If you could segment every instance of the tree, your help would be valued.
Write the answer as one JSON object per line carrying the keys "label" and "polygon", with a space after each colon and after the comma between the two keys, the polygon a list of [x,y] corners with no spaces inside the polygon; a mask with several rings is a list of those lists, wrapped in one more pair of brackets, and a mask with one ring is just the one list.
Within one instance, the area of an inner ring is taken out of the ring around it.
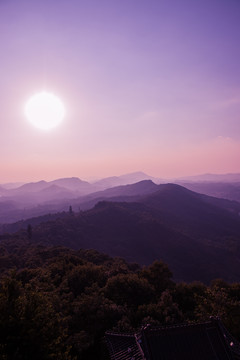
{"label": "tree", "polygon": [[31,224],[28,224],[27,231],[27,235],[29,240],[31,240],[32,236],[32,228]]}
{"label": "tree", "polygon": [[196,317],[201,320],[205,320],[212,316],[220,317],[226,327],[230,330],[232,334],[238,338],[240,338],[240,300],[234,297],[231,297],[231,291],[225,282],[219,280],[213,283],[213,287],[207,288],[205,295],[198,297],[198,305],[196,308]]}
{"label": "tree", "polygon": [[183,321],[183,314],[179,309],[178,304],[174,302],[171,294],[169,290],[165,290],[162,294],[158,302],[157,303],[145,304],[139,307],[138,314],[139,322],[143,323],[149,322],[153,324],[159,325],[168,324],[175,324]]}
{"label": "tree", "polygon": [[108,280],[106,285],[104,289],[104,292],[107,297],[112,300],[117,304],[123,305],[125,304],[132,307],[135,307],[141,304],[150,302],[154,295],[154,291],[152,287],[147,280],[143,278],[139,278],[138,274],[121,274],[114,276]]}
{"label": "tree", "polygon": [[140,277],[146,279],[154,288],[157,294],[157,295],[161,295],[162,292],[167,289],[172,288],[173,288],[174,284],[172,280],[171,281],[172,275],[172,274],[167,265],[161,261],[155,261],[153,264],[148,267],[144,267],[142,271],[139,274]]}
{"label": "tree", "polygon": [[0,292],[0,343],[1,355],[7,359],[21,360],[19,359],[30,360],[34,359],[39,360],[62,359],[68,359],[69,350],[65,343],[65,332],[61,324],[61,319],[54,309],[54,298],[32,288],[29,283],[25,288],[20,282],[16,280],[15,273],[12,273],[11,277],[7,277],[2,280],[2,284]]}

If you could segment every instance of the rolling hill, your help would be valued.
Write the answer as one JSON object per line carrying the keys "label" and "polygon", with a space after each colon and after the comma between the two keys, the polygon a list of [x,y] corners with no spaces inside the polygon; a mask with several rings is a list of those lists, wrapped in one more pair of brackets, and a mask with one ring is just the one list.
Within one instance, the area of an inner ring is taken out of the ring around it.
{"label": "rolling hill", "polygon": [[[10,223],[18,221],[25,220],[30,217],[65,211],[72,205],[75,211],[89,209],[95,205],[98,201],[109,199],[112,201],[135,201],[138,196],[148,194],[157,190],[157,183],[166,184],[166,180],[157,179],[142,172],[137,172],[128,174],[106,178],[91,183],[82,180],[76,177],[66,178],[62,178],[50,181],[43,180],[36,182],[21,184],[16,183],[0,185],[0,224]],[[214,175],[200,175],[201,182],[195,182],[199,177],[192,177],[188,181],[181,179],[175,182],[191,190],[212,196],[219,197],[231,200],[240,201],[240,184],[237,180],[240,174]],[[219,179],[217,183],[212,180]],[[230,179],[233,182],[229,184]]]}
{"label": "rolling hill", "polygon": [[180,182],[179,184],[193,191],[215,197],[228,199],[229,200],[234,200],[240,202],[240,181],[238,182],[234,182],[230,183],[224,182]]}
{"label": "rolling hill", "polygon": [[[221,277],[228,281],[239,281],[240,277],[240,203],[218,199],[195,193],[178,185],[167,184],[157,186],[157,191],[152,193],[139,196],[133,196],[134,201],[117,202],[101,201],[90,210],[63,214],[57,218],[33,227],[31,242],[47,245],[61,245],[76,249],[82,248],[95,249],[113,256],[120,256],[132,262],[136,261],[142,264],[149,264],[156,259],[161,259],[168,264],[173,273],[175,279],[187,281],[198,280],[208,282],[214,278]],[[9,239],[9,234],[1,237],[2,241]],[[128,201],[133,198],[128,196]]]}
{"label": "rolling hill", "polygon": [[140,172],[137,172],[126,174],[119,176],[114,176],[101,179],[95,182],[94,181],[94,185],[98,187],[100,190],[104,190],[108,188],[132,184],[146,180],[151,180],[159,184],[160,180],[161,179],[158,179],[144,173],[144,172],[138,171]]}

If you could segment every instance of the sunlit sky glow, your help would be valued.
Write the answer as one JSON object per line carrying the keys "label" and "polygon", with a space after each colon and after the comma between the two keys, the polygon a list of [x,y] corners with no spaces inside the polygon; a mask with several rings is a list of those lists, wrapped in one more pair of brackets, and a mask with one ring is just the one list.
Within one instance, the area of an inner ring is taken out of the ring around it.
{"label": "sunlit sky glow", "polygon": [[[11,181],[48,180],[60,177],[75,176],[85,179],[92,176],[104,177],[140,170],[157,177],[173,177],[211,172],[216,173],[240,172],[240,2],[236,0],[120,0],[43,0],[39,1],[25,0],[0,0],[0,34],[1,56],[0,109],[0,158],[1,170],[0,183]],[[42,91],[50,92],[61,98],[67,114],[62,124],[51,131],[41,131],[27,122],[23,108],[30,97]]]}
{"label": "sunlit sky glow", "polygon": [[25,106],[25,113],[26,117],[32,125],[42,130],[47,131],[51,130],[60,125],[64,118],[65,114],[64,106],[60,99],[55,95],[44,91],[33,95],[30,97]]}

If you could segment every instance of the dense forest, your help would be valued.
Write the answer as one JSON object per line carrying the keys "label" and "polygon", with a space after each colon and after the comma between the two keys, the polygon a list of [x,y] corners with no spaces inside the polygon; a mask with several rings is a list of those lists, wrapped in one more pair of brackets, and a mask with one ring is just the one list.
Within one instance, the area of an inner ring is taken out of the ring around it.
{"label": "dense forest", "polygon": [[73,250],[63,247],[49,247],[31,244],[27,238],[16,235],[9,240],[1,242],[0,253],[0,358],[5,360],[18,359],[30,360],[35,359],[76,359],[108,359],[104,338],[105,331],[111,329],[123,332],[130,332],[147,323],[158,325],[185,323],[205,320],[212,316],[219,316],[227,328],[236,338],[240,339],[240,283],[229,284],[219,279],[215,280],[208,286],[200,282],[184,283],[175,283],[172,279],[172,274],[167,265],[158,260],[146,267],[141,267],[135,263],[128,263],[120,258],[112,258],[95,250]]}

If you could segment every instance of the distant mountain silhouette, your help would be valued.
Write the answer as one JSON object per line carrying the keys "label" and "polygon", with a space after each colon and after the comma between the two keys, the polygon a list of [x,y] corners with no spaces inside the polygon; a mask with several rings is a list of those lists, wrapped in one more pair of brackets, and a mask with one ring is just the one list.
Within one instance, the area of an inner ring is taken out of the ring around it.
{"label": "distant mountain silhouette", "polygon": [[37,182],[27,183],[17,188],[8,191],[8,195],[11,196],[29,192],[35,192],[35,193],[45,189],[50,186],[55,185],[67,189],[65,190],[77,191],[80,193],[85,194],[93,191],[96,189],[92,185],[85,181],[72,177],[74,178],[63,178],[54,180],[49,182],[42,180]]}
{"label": "distant mountain silhouette", "polygon": [[48,183],[46,181],[42,180],[41,181],[35,182],[27,183],[17,188],[13,189],[9,191],[9,194],[16,194],[30,192],[35,192],[40,191],[47,187],[48,185]]}
{"label": "distant mountain silhouette", "polygon": [[[138,172],[115,177],[103,179],[99,182],[91,184],[76,177],[68,178],[62,178],[47,182],[43,180],[37,182],[27,183],[16,188],[7,189],[2,186],[0,188],[0,224],[13,222],[35,216],[64,211],[71,205],[75,211],[90,209],[99,201],[107,199],[111,201],[137,201],[139,196],[148,194],[157,191],[156,183],[159,183],[160,179],[156,179],[142,172]],[[201,183],[187,182],[186,187],[195,191],[214,196],[222,197],[226,199],[236,200],[240,201],[240,183],[227,183],[199,182]],[[132,184],[132,182],[144,178],[149,179],[140,181],[138,186],[136,182]],[[112,186],[120,183],[126,183],[129,185],[124,185]],[[4,204],[8,204],[11,203],[11,209]],[[236,177],[239,174],[229,174]],[[155,183],[150,181],[154,179]]]}
{"label": "distant mountain silhouette", "polygon": [[230,183],[224,182],[182,182],[179,184],[193,191],[201,193],[220,198],[223,198],[231,200],[235,200],[240,202],[240,181],[238,182],[234,182]]}
{"label": "distant mountain silhouette", "polygon": [[[42,181],[37,183],[32,183],[26,184],[22,187],[11,192],[4,193],[4,197],[0,198],[0,223],[11,222],[24,219],[50,212],[52,213],[66,210],[70,204],[76,209],[88,209],[94,206],[99,201],[108,198],[118,201],[123,201],[127,197],[137,195],[147,194],[156,190],[158,186],[151,181],[148,180],[134,184],[112,188],[103,191],[93,192],[97,189],[95,186],[81,181],[80,179],[72,178],[68,183],[68,179],[61,179],[51,182],[46,182]],[[15,217],[13,207],[10,214],[3,203],[14,200],[16,207]],[[71,187],[75,187],[82,186],[83,193],[79,190],[70,190]],[[82,195],[89,192],[87,188],[92,189],[90,194],[84,196]],[[68,186],[68,188],[56,184],[64,184]]]}
{"label": "distant mountain silhouette", "polygon": [[97,202],[108,199],[112,201],[128,201],[126,202],[134,201],[143,195],[149,194],[154,192],[158,190],[158,185],[154,184],[151,180],[144,180],[137,183],[126,185],[113,187],[108,189],[90,194],[84,197],[78,198],[73,200],[72,203],[74,206],[82,210],[86,210],[92,208]]}
{"label": "distant mountain silhouette", "polygon": [[71,177],[73,178],[62,178],[54,180],[49,182],[50,185],[56,185],[67,189],[73,191],[77,191],[86,193],[87,192],[91,192],[93,191],[93,187],[91,184],[76,177]]}
{"label": "distant mountain silhouette", "polygon": [[212,240],[219,236],[221,237],[230,233],[239,236],[240,234],[240,219],[239,215],[240,211],[240,204],[237,202],[220,199],[196,193],[189,190],[181,186],[173,184],[159,185],[159,189],[156,193],[151,194],[144,198],[140,199],[140,201],[161,215],[162,218],[173,228],[180,228],[184,229],[184,233],[199,238],[206,235],[209,237],[212,236]]}
{"label": "distant mountain silhouette", "polygon": [[145,180],[151,180],[155,182],[160,182],[160,180],[144,173],[142,172],[135,172],[133,173],[126,174],[116,177],[118,176],[109,177],[101,179],[94,183],[95,186],[99,187],[99,189],[103,190],[112,187],[131,184],[139,182]]}
{"label": "distant mountain silhouette", "polygon": [[[16,231],[23,227],[26,228],[28,224],[28,218],[31,218],[31,222],[33,216],[39,216],[32,221],[36,224],[46,220],[45,214],[54,214],[57,212],[67,211],[71,203],[71,205],[75,211],[84,210],[92,208],[97,202],[108,199],[112,201],[133,201],[141,195],[148,194],[157,190],[158,186],[149,180],[147,180],[134,184],[117,187],[94,193],[81,197],[75,199],[73,193],[72,193],[64,188],[61,188],[56,185],[52,185],[38,192],[37,196],[41,196],[41,200],[45,200],[44,204],[33,207],[31,205],[27,208],[22,209],[23,205],[11,200],[6,200],[0,204],[0,220],[4,225],[0,226],[0,233],[4,231],[9,232]],[[35,195],[31,194],[31,199],[32,201]],[[10,224],[20,219],[22,219],[16,223]],[[26,204],[26,197],[25,200],[24,204]],[[5,223],[11,223],[8,225]]]}
{"label": "distant mountain silhouette", "polygon": [[[15,188],[4,189],[6,188],[0,186],[0,224],[6,222],[8,223],[34,216],[42,215],[49,212],[56,212],[64,206],[55,205],[63,202],[65,207],[65,200],[68,206],[71,199],[88,194],[97,190],[95,186],[88,183],[77,178],[65,178],[61,179],[57,179],[49,182],[43,180],[36,182],[27,183]],[[9,203],[13,204],[10,209],[5,205]]]}
{"label": "distant mountain silhouette", "polygon": [[7,183],[1,184],[1,188],[2,186],[3,188],[8,190],[11,189],[17,188],[25,184],[23,183],[25,182],[9,182],[11,183]]}
{"label": "distant mountain silhouette", "polygon": [[[198,280],[207,282],[214,278],[221,277],[228,281],[240,281],[240,269],[239,265],[240,257],[240,203],[218,199],[195,193],[178,185],[170,184],[157,186],[158,190],[150,194],[135,197],[135,202],[112,202],[104,201],[100,202],[92,209],[83,212],[71,214],[61,214],[58,219],[49,219],[52,221],[43,223],[34,227],[32,241],[48,245],[62,245],[74,248],[92,248],[109,254],[113,256],[120,256],[125,258],[129,261],[135,261],[146,265],[157,259],[161,259],[168,264],[174,274],[175,279],[187,281]],[[136,185],[142,187],[145,183]],[[153,186],[150,181],[148,185]]]}
{"label": "distant mountain silhouette", "polygon": [[37,193],[36,195],[37,197],[38,202],[40,197],[41,202],[47,202],[52,201],[58,199],[70,199],[75,197],[75,196],[74,192],[63,187],[61,187],[57,185],[50,185]]}
{"label": "distant mountain silhouette", "polygon": [[[136,183],[131,184],[127,185],[114,187],[101,192],[102,195],[107,197],[112,196],[119,196],[124,195],[126,196],[143,195],[152,193],[158,190],[158,185],[157,185],[150,180],[143,180]],[[97,194],[100,194],[100,192],[92,194],[96,197]]]}

